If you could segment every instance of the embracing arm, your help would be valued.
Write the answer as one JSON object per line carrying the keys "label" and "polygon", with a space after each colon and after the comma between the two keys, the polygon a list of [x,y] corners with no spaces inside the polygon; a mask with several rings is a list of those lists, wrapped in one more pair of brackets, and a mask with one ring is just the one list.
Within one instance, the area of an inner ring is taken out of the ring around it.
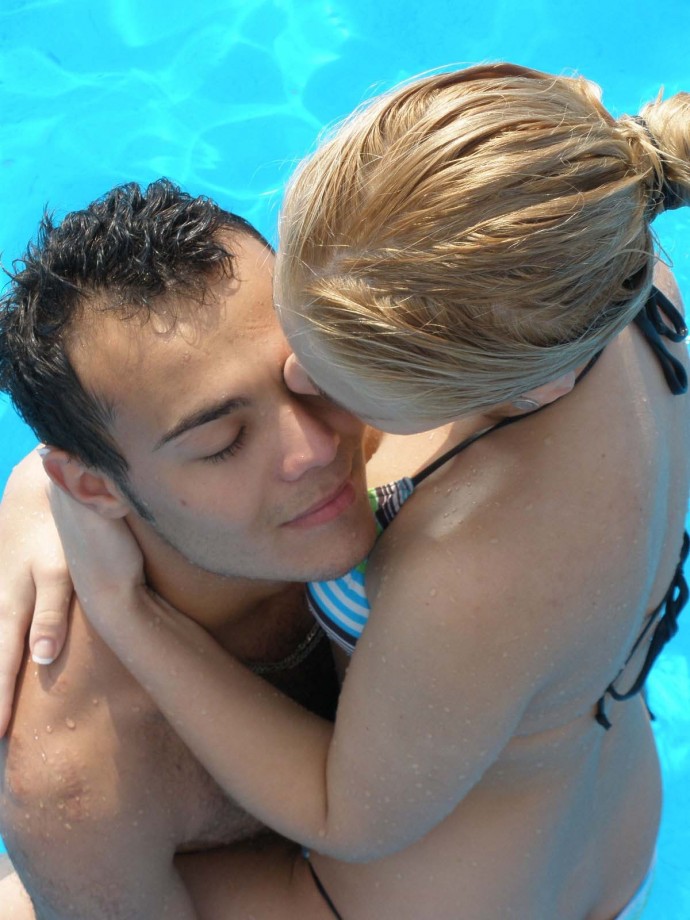
{"label": "embracing arm", "polygon": [[[167,718],[215,778],[244,807],[279,832],[328,855],[347,860],[371,860],[393,852],[417,840],[451,812],[493,762],[513,732],[534,689],[534,676],[524,675],[517,656],[508,655],[500,641],[486,640],[491,631],[485,608],[486,584],[477,579],[463,591],[463,604],[470,612],[460,618],[455,602],[457,575],[433,570],[434,546],[425,564],[409,560],[410,580],[381,596],[365,638],[354,656],[342,694],[335,728],[291,702],[226,654],[198,625],[152,596],[144,586],[138,550],[122,528],[113,539],[114,525],[68,503],[66,518],[75,513],[80,523],[64,533],[71,561],[81,559],[74,571],[76,588],[87,598],[87,613],[108,643],[157,702]],[[103,615],[104,602],[110,609],[117,604],[118,616]]]}
{"label": "embracing arm", "polygon": [[72,587],[59,538],[53,522],[46,492],[47,479],[37,451],[32,451],[15,469],[9,479],[0,508],[0,555],[4,561],[0,584],[0,737],[6,732],[11,715],[16,679],[23,659],[27,633],[32,654],[43,663],[58,656],[65,640]]}

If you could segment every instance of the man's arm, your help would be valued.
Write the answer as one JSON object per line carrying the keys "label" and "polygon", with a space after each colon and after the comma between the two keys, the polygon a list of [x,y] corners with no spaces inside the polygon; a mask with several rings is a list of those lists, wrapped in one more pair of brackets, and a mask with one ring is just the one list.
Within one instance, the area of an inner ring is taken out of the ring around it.
{"label": "man's arm", "polygon": [[16,678],[20,668],[27,635],[30,628],[30,645],[35,654],[42,658],[56,658],[64,642],[67,626],[67,612],[72,592],[71,581],[46,495],[47,479],[37,452],[33,450],[15,469],[10,477],[0,507],[0,555],[4,561],[0,584],[0,737],[4,734],[10,719]]}
{"label": "man's arm", "polygon": [[0,860],[0,920],[35,920],[36,916],[28,896],[18,876],[14,870],[7,855],[1,855]]}
{"label": "man's arm", "polygon": [[16,869],[34,904],[37,920],[155,920],[159,917],[187,920],[196,916],[186,890],[172,865],[178,829],[174,803],[180,792],[169,780],[167,740],[172,734],[151,702],[76,612],[64,654],[52,667],[38,667],[28,659],[21,674],[15,714],[7,737],[0,747],[0,831]]}

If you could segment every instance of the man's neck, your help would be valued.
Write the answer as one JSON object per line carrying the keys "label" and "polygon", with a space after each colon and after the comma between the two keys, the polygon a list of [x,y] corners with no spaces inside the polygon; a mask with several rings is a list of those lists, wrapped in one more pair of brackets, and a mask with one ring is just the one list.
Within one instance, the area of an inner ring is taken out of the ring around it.
{"label": "man's neck", "polygon": [[209,572],[191,563],[140,519],[130,516],[128,520],[144,554],[146,575],[149,585],[170,604],[205,628],[225,648],[235,656],[247,661],[275,661],[289,654],[312,624],[304,599],[303,585],[299,584],[228,577]]}

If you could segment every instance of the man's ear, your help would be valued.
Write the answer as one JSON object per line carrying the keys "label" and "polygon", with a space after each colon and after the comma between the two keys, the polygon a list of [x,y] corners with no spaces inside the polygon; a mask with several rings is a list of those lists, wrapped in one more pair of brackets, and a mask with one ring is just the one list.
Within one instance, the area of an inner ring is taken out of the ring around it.
{"label": "man's ear", "polygon": [[56,448],[44,448],[42,452],[44,469],[53,483],[79,502],[107,518],[117,518],[125,516],[131,509],[122,496],[113,479],[105,474],[95,471],[67,452]]}

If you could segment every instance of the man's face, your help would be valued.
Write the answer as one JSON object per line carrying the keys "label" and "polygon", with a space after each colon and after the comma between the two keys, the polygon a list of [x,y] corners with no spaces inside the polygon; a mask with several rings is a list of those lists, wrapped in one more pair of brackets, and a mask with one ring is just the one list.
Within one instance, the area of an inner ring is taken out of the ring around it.
{"label": "man's face", "polygon": [[82,383],[115,407],[112,435],[128,463],[130,487],[152,516],[151,526],[138,519],[136,530],[149,527],[190,562],[216,574],[271,580],[306,580],[344,572],[364,556],[374,540],[373,524],[366,496],[361,422],[318,397],[296,397],[283,383],[283,365],[290,352],[274,313],[272,301],[272,255],[257,241],[244,235],[234,242],[236,278],[213,285],[206,305],[190,311],[191,318],[179,320],[171,332],[157,316],[145,324],[100,314],[75,339],[69,354]]}

